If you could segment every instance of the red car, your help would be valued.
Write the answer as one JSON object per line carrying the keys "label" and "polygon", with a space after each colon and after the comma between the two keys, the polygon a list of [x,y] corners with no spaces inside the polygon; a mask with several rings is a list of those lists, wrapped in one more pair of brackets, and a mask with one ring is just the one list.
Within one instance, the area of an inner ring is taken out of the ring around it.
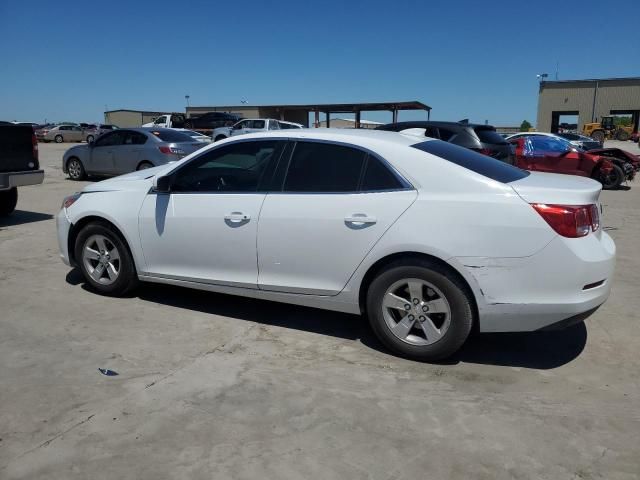
{"label": "red car", "polygon": [[617,189],[626,177],[625,172],[606,157],[585,152],[578,149],[568,141],[560,137],[552,135],[528,134],[517,134],[506,140],[515,146],[515,165],[526,170],[575,175],[590,177],[601,182],[604,189]]}

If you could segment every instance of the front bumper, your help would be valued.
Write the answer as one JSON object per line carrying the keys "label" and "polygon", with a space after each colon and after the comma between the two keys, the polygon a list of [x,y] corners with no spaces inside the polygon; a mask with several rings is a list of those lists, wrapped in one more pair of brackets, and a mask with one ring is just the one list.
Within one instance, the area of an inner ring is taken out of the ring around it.
{"label": "front bumper", "polygon": [[0,173],[0,190],[6,190],[15,187],[39,184],[43,183],[44,177],[44,170],[36,170],[34,171],[4,172]]}
{"label": "front bumper", "polygon": [[68,218],[65,209],[61,209],[56,218],[57,235],[60,253],[60,257],[65,265],[71,266],[71,260],[68,248],[68,240],[69,234],[72,224]]}

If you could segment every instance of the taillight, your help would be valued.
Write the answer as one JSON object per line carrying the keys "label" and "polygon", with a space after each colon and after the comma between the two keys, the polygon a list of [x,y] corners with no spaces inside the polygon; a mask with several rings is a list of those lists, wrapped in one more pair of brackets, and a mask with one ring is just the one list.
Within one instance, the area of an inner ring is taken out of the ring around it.
{"label": "taillight", "polygon": [[591,230],[596,231],[600,226],[598,206],[594,204],[590,205],[560,205],[538,204],[532,204],[532,206],[559,235],[570,238],[577,238],[586,236]]}
{"label": "taillight", "polygon": [[181,149],[173,147],[164,146],[160,146],[159,149],[162,153],[166,154],[181,155],[185,154],[185,151]]}
{"label": "taillight", "polygon": [[38,142],[35,133],[33,133],[32,136],[32,153],[33,157],[37,162],[39,158]]}

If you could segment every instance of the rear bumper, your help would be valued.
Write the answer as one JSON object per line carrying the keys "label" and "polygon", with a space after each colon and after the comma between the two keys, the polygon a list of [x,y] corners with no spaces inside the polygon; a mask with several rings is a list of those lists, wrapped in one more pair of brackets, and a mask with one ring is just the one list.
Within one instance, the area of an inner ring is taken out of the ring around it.
{"label": "rear bumper", "polygon": [[6,190],[15,187],[39,184],[43,183],[44,177],[44,170],[37,170],[34,171],[4,172],[0,173],[0,190]]}
{"label": "rear bumper", "polygon": [[507,332],[530,331],[568,326],[587,317],[609,298],[615,263],[615,244],[608,234],[601,231],[579,239],[557,237],[542,250],[533,256],[521,258],[458,258],[476,284],[481,294],[478,303],[480,332]]}

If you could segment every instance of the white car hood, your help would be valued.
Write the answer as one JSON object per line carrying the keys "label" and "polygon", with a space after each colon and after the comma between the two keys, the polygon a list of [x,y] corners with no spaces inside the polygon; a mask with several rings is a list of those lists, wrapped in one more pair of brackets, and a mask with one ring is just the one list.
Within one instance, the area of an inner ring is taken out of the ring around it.
{"label": "white car hood", "polygon": [[121,190],[148,190],[153,183],[154,177],[161,176],[163,172],[171,170],[175,166],[175,162],[164,165],[146,169],[115,177],[91,184],[84,188],[82,192],[116,191]]}

